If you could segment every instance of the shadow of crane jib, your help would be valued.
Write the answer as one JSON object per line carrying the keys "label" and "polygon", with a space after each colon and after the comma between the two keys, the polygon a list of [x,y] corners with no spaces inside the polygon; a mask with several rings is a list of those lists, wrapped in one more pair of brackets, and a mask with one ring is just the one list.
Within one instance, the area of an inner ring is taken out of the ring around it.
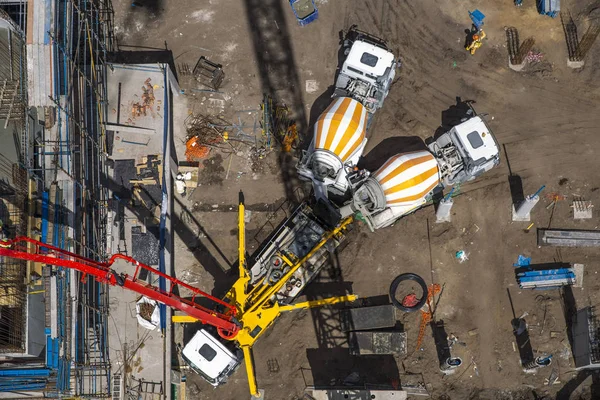
{"label": "shadow of crane jib", "polygon": [[248,20],[263,91],[272,96],[274,100],[286,102],[294,112],[299,131],[305,128],[306,120],[299,76],[293,54],[293,50],[289,31],[285,19],[285,13],[292,10],[285,10],[280,0],[245,0],[246,10]]}

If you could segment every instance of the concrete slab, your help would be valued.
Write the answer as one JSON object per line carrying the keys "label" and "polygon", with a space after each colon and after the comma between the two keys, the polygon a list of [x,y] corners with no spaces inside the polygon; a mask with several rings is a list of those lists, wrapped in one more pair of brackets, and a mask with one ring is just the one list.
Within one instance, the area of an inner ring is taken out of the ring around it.
{"label": "concrete slab", "polygon": [[[109,113],[106,128],[114,132],[113,150],[111,158],[116,160],[123,159],[140,158],[148,154],[162,154],[165,130],[164,107],[166,96],[164,73],[157,65],[114,65],[114,69],[108,72],[108,87]],[[132,110],[142,104],[146,104],[144,113],[138,114]],[[150,96],[151,100],[143,101],[145,95]],[[149,135],[148,132],[157,132]]]}
{"label": "concrete slab", "polygon": [[528,64],[526,63],[528,62],[524,61],[520,64],[512,64],[510,60],[510,56],[509,55],[508,64],[509,68],[517,72],[519,72],[523,70],[523,68]]}
{"label": "concrete slab", "polygon": [[[159,166],[161,175],[157,193],[146,196],[149,206],[139,205],[133,206],[129,200],[133,195],[128,177],[113,176],[115,171],[109,171],[114,181],[113,189],[123,197],[116,201],[109,218],[114,223],[107,241],[112,251],[132,255],[134,251],[132,227],[143,233],[149,232],[148,227],[154,227],[153,247],[159,246],[159,256],[154,250],[151,257],[143,261],[157,268],[162,267],[167,274],[171,274],[171,222],[168,212],[172,200],[170,190],[170,139],[172,135],[170,123],[171,113],[168,106],[171,93],[171,83],[165,78],[164,65],[145,64],[141,65],[114,65],[114,70],[108,72],[109,116],[106,127],[115,133],[111,160],[133,160],[133,166],[149,155],[161,155],[163,160]],[[166,400],[171,397],[170,377],[171,359],[170,349],[171,335],[169,322],[164,331],[146,329],[138,325],[134,303],[140,298],[138,294],[116,288],[111,293],[110,310],[114,322],[109,328],[111,358],[114,373],[123,373],[125,383],[130,378],[162,384]],[[115,265],[116,272],[134,273],[131,265]],[[154,286],[160,286],[156,276],[148,275],[143,278]],[[165,321],[170,318],[170,310],[160,316]],[[167,188],[167,195],[163,194],[161,188]],[[161,222],[160,228],[157,224],[159,213]],[[139,253],[139,240],[136,249]]]}
{"label": "concrete slab", "polygon": [[512,221],[517,222],[529,222],[530,220],[530,213],[527,214],[523,217],[519,217],[517,213],[516,212],[515,207],[516,206],[512,205]]}
{"label": "concrete slab", "polygon": [[573,269],[575,273],[575,282],[573,285],[574,287],[578,287],[582,288],[583,286],[584,272],[584,264],[580,264],[576,263],[577,264],[573,264]]}
{"label": "concrete slab", "polygon": [[307,389],[307,393],[316,400],[341,400],[346,399],[365,400],[369,399],[390,400],[406,400],[408,395],[406,391],[396,390],[373,390],[363,389],[359,390],[347,389],[329,389],[323,390]]}
{"label": "concrete slab", "polygon": [[567,60],[567,66],[570,68],[576,69],[581,68],[585,65],[585,62],[583,61],[573,61]]}

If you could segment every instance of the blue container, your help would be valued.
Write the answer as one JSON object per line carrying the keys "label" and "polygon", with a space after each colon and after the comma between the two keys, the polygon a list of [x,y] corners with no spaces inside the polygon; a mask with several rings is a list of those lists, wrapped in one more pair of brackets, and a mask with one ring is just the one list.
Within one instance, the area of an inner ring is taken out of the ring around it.
{"label": "blue container", "polygon": [[469,15],[472,21],[474,26],[479,30],[484,25],[484,21],[485,16],[482,12],[477,9],[473,11],[473,12],[469,11]]}
{"label": "blue container", "polygon": [[289,0],[291,7],[298,22],[300,26],[304,26],[318,19],[318,10],[313,0]]}
{"label": "blue container", "polygon": [[538,12],[542,15],[546,15],[555,18],[559,14],[560,10],[560,0],[538,0]]}

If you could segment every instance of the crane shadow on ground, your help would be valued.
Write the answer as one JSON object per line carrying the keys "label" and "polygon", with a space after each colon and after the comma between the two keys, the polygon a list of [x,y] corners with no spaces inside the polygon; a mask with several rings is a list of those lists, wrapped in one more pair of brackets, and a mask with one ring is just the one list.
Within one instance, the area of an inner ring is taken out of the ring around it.
{"label": "crane shadow on ground", "polygon": [[[295,121],[300,138],[302,138],[306,130],[307,121],[301,83],[291,44],[291,34],[286,22],[285,13],[282,2],[277,0],[245,0],[246,17],[250,28],[250,38],[253,44],[254,56],[258,68],[262,91],[272,97],[274,103],[284,103],[288,106]],[[297,162],[290,153],[280,152],[278,160],[285,192],[286,198],[296,204],[300,203],[301,199],[295,198],[295,189],[299,184],[295,166]]]}
{"label": "crane shadow on ground", "polygon": [[[286,22],[282,1],[277,0],[245,0],[246,15],[250,28],[250,36],[253,42],[256,65],[258,65],[262,91],[272,97],[275,102],[286,102],[294,116],[302,145],[306,146],[312,137],[307,132],[307,120],[301,84],[297,66],[291,48],[291,34]],[[336,354],[327,356],[328,347],[334,348],[330,351],[348,354],[348,350],[341,347],[347,340],[347,336],[341,327],[342,321],[338,306],[310,309],[319,347],[307,353],[313,360],[317,381],[330,381],[338,378],[338,374],[324,366],[323,360],[339,360]],[[335,292],[348,289],[344,281],[335,250],[331,255],[329,265],[325,267],[317,279],[309,287],[319,286],[325,293],[308,293],[306,297],[310,300],[321,298],[330,291]],[[292,205],[300,202],[296,195],[296,190],[300,186],[295,167],[296,161],[290,154],[280,153],[279,161],[286,197]],[[314,122],[329,103],[331,89],[327,89],[313,106],[311,111],[310,124]],[[385,370],[388,364],[375,363],[370,370]],[[390,370],[398,369],[392,356],[388,358]],[[330,285],[328,290],[323,286]]]}

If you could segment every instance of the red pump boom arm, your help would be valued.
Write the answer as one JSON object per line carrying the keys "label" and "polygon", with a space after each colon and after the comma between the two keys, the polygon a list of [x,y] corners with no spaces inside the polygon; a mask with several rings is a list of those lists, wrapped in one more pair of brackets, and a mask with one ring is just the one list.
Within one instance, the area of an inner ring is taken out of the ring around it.
{"label": "red pump boom arm", "polygon": [[[87,275],[93,276],[96,281],[122,287],[140,294],[176,309],[198,319],[203,323],[211,325],[234,334],[240,329],[234,318],[236,311],[235,307],[223,301],[147,265],[141,263],[128,256],[121,254],[115,254],[106,262],[99,262],[27,237],[18,237],[7,241],[0,241],[0,256],[30,261],[77,270],[82,273],[81,280],[85,280]],[[138,278],[142,269],[166,279],[168,291],[164,291]],[[135,273],[131,276],[124,274],[119,274],[113,270],[112,266],[117,259],[122,259],[135,267]],[[216,303],[224,308],[225,312],[220,313],[201,306],[195,302],[197,297],[204,297]],[[173,293],[177,287],[184,288],[192,292],[191,300],[185,299]]]}

